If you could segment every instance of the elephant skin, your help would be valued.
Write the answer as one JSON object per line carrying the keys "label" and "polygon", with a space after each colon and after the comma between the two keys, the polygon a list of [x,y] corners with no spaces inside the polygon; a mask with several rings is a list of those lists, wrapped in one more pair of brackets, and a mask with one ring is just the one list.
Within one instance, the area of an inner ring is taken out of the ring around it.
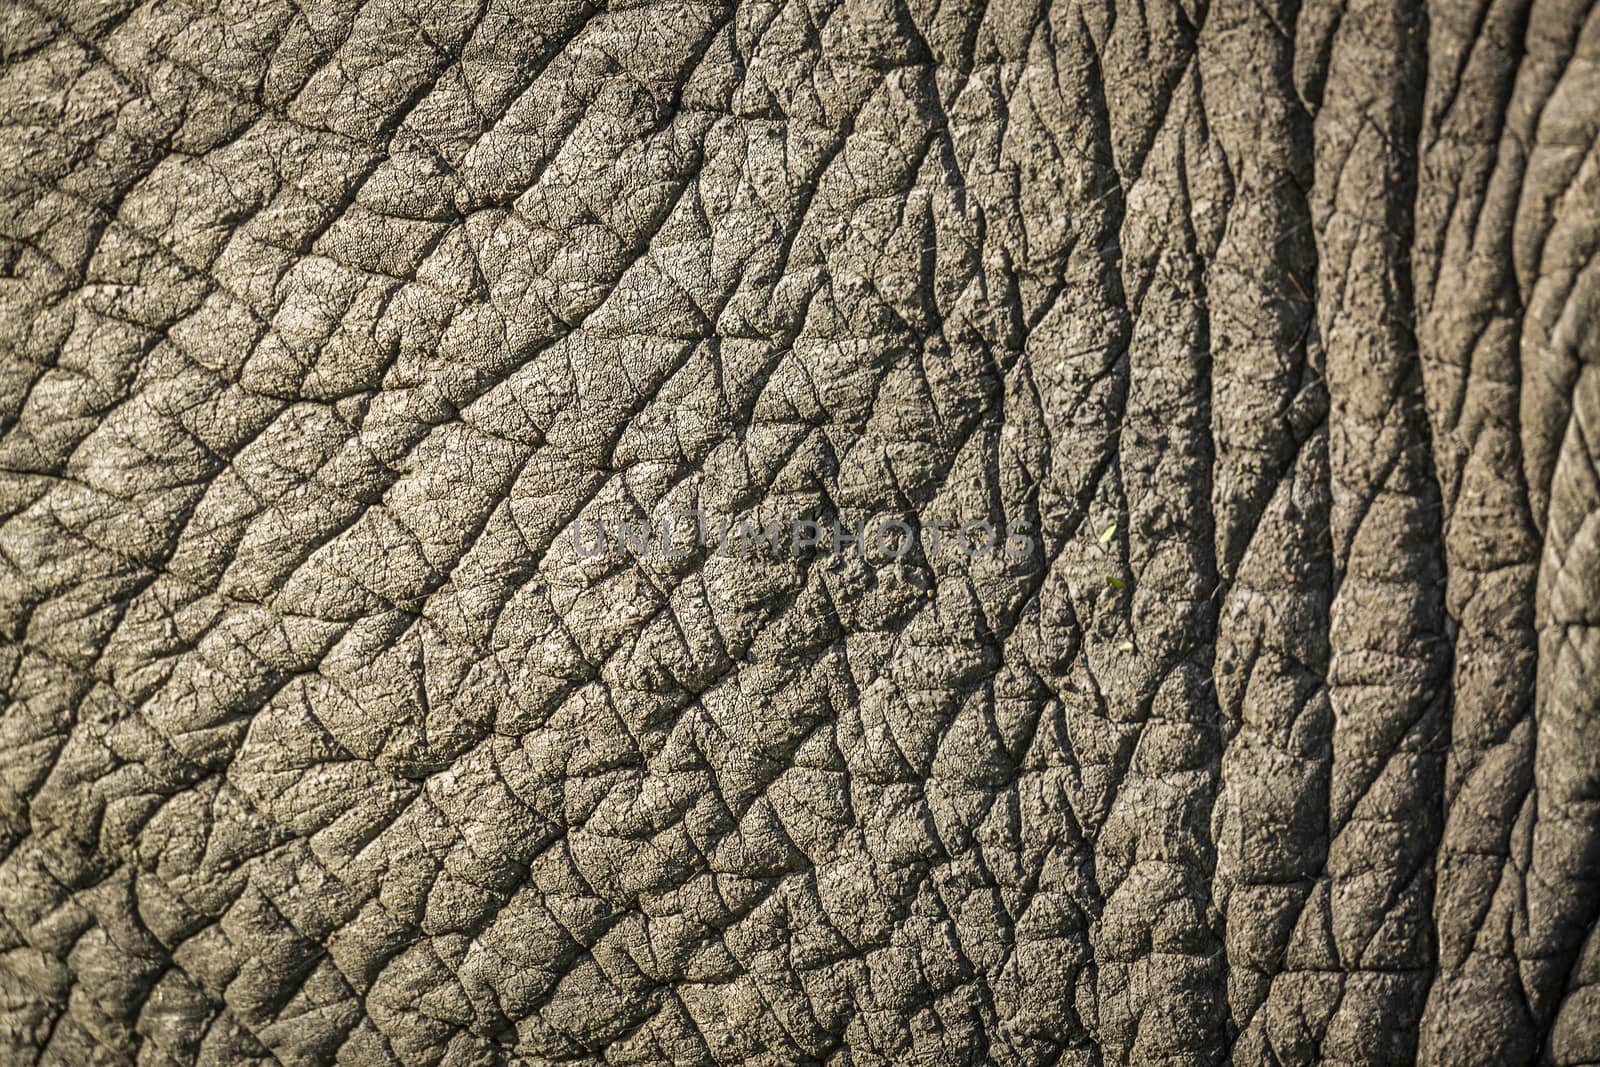
{"label": "elephant skin", "polygon": [[[17,0],[0,20],[0,1065],[339,1064],[1479,1065],[1600,1064],[1600,6],[1589,0],[545,0],[534,3]],[[587,552],[583,532],[694,511],[725,520],[841,528],[888,516],[919,532],[978,522],[1025,531],[1023,555],[950,550]]]}

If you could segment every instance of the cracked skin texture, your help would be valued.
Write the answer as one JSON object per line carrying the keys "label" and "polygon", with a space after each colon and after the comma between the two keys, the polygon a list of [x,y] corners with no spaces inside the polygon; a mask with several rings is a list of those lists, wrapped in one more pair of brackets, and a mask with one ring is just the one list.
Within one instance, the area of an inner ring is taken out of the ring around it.
{"label": "cracked skin texture", "polygon": [[[0,1064],[1555,1064],[1600,1064],[1600,12],[1591,0],[1044,0],[433,3],[403,0],[21,3],[0,9]],[[1025,520],[1040,540],[1029,561],[583,558],[569,541],[573,523],[696,506],[723,515]]]}

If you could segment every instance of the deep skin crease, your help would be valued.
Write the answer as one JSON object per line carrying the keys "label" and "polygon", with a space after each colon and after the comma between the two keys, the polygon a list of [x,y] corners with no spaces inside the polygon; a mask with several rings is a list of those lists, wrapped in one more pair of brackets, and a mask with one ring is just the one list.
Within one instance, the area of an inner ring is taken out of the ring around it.
{"label": "deep skin crease", "polygon": [[[0,7],[0,1065],[1003,1065],[1600,1065],[1600,8],[1590,0],[661,0],[446,3],[431,0],[21,3]],[[1030,552],[765,552],[585,553],[580,532],[620,518],[650,529],[689,513],[852,531],[885,517],[913,529],[1025,529]]]}

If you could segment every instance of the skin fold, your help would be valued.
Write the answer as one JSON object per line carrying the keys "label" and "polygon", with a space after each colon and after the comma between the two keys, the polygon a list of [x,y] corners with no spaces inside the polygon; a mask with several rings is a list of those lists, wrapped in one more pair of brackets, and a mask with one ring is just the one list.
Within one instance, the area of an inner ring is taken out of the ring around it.
{"label": "skin fold", "polygon": [[[1600,8],[1590,0],[631,0],[603,6],[578,0],[35,4],[0,5],[0,1065],[944,1065],[1600,1065]],[[692,516],[818,531],[892,518],[917,534],[898,555],[796,544],[593,552],[595,532]],[[954,532],[981,520],[1027,552],[965,552]]]}

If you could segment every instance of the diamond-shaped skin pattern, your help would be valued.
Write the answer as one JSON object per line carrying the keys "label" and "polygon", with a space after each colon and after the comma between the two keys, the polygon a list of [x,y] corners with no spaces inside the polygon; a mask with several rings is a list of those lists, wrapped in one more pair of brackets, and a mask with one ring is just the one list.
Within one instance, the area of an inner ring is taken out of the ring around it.
{"label": "diamond-shaped skin pattern", "polygon": [[[305,1064],[1350,1065],[1600,1064],[1600,9],[1590,0],[538,0],[21,3],[0,9],[0,1064]],[[585,536],[621,521],[660,526],[690,510],[749,523],[1014,524],[1029,540],[1020,559],[929,543],[904,554],[585,551]]]}

